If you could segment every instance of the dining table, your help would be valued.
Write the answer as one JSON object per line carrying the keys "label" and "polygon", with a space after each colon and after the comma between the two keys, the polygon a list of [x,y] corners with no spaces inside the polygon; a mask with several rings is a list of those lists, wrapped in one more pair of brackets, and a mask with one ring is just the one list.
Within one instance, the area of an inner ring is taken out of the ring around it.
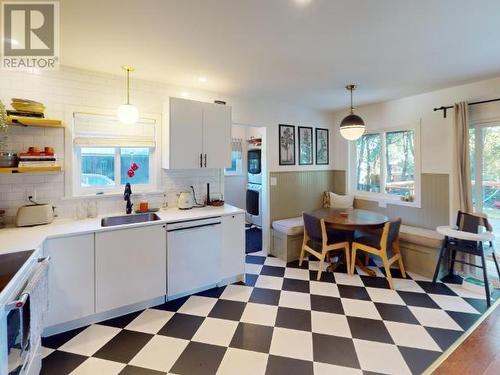
{"label": "dining table", "polygon": [[[389,221],[388,217],[380,213],[362,209],[349,208],[350,209],[320,208],[309,213],[319,219],[323,219],[327,227],[354,233],[356,230],[361,231],[374,231],[383,228],[384,224]],[[375,272],[367,267],[363,261],[357,257],[356,260],[356,265],[362,269],[366,273],[371,276],[375,276]],[[328,266],[328,271],[333,271],[338,266],[338,262]],[[354,239],[354,234],[350,237]]]}

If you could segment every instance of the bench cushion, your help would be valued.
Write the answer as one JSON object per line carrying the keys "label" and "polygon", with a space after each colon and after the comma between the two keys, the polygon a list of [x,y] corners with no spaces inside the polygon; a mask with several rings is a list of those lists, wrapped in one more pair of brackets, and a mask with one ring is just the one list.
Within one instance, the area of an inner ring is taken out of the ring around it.
{"label": "bench cushion", "polygon": [[273,229],[277,231],[291,236],[296,235],[303,234],[304,232],[303,217],[295,217],[291,218],[273,221],[272,225]]}
{"label": "bench cushion", "polygon": [[434,230],[428,229],[405,225],[401,225],[399,239],[403,241],[420,245],[429,247],[438,248],[442,245],[442,241],[444,237],[438,233]]}

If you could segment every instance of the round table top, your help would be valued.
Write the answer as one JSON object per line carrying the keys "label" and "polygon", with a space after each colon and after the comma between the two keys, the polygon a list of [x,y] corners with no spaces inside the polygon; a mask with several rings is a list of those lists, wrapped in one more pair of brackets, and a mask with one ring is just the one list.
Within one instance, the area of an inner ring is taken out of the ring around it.
{"label": "round table top", "polygon": [[[389,221],[388,217],[382,214],[376,212],[360,209],[350,209],[344,210],[328,208],[323,208],[310,212],[311,215],[324,220],[327,224],[340,229],[350,230],[361,229],[374,229],[383,227],[384,224]],[[340,214],[342,213],[347,213],[347,216]]]}

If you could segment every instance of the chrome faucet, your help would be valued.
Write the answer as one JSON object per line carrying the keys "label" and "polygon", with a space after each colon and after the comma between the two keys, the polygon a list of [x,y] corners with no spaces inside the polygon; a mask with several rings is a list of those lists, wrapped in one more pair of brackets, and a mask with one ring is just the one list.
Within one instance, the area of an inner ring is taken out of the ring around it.
{"label": "chrome faucet", "polygon": [[127,202],[126,207],[126,214],[131,214],[133,205],[130,200],[130,197],[132,193],[130,183],[126,183],[123,197],[124,195],[124,200]]}

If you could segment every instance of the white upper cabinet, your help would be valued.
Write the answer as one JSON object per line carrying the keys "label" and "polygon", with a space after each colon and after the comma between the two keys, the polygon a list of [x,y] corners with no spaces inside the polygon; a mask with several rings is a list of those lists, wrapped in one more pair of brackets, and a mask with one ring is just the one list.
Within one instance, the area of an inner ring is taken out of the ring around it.
{"label": "white upper cabinet", "polygon": [[223,105],[218,104],[204,103],[203,108],[203,166],[207,168],[224,168],[231,166],[231,108]]}
{"label": "white upper cabinet", "polygon": [[163,169],[224,168],[229,166],[231,161],[231,108],[227,106],[177,98],[170,98],[168,117],[165,122],[165,129],[163,143]]}
{"label": "white upper cabinet", "polygon": [[200,168],[203,150],[203,103],[199,102],[175,98],[170,98],[170,114],[166,132],[165,163],[164,168],[175,169],[181,169]]}

